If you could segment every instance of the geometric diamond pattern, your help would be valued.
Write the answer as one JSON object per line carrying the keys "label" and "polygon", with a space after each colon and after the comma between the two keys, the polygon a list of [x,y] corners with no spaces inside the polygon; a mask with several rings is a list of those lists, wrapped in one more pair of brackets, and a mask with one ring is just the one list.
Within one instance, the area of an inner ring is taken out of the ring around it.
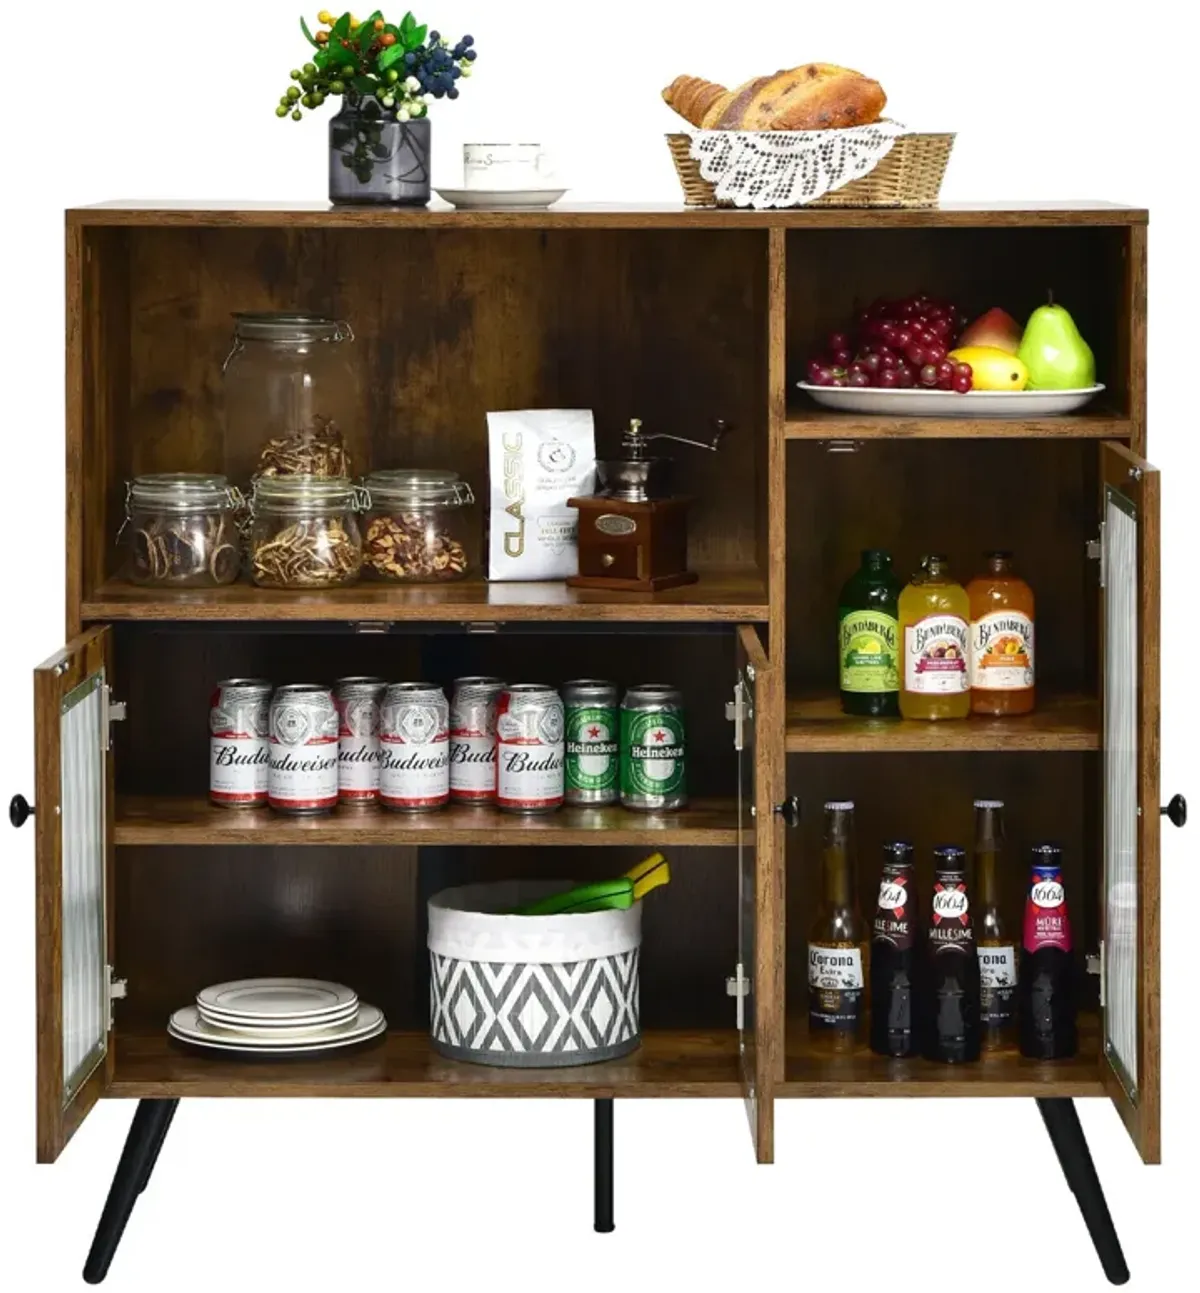
{"label": "geometric diamond pattern", "polygon": [[542,1066],[588,1063],[626,1053],[637,1045],[639,1034],[639,949],[569,964],[520,964],[465,961],[431,952],[431,1029],[434,1045],[448,1054],[493,1065]]}

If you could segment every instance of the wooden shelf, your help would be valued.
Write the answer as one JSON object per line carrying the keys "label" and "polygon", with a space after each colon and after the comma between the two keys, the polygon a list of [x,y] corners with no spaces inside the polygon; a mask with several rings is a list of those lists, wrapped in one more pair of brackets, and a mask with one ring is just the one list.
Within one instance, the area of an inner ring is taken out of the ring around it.
{"label": "wooden shelf", "polygon": [[754,622],[768,619],[767,591],[762,578],[753,569],[703,573],[697,583],[655,594],[619,593],[568,588],[563,582],[491,583],[481,579],[468,579],[444,584],[407,586],[364,582],[348,587],[311,592],[262,589],[244,582],[220,588],[177,591],[139,587],[120,580],[108,580],[82,603],[84,621],[163,620],[173,621],[498,622]]}
{"label": "wooden shelf", "polygon": [[874,1055],[866,1046],[847,1055],[825,1056],[812,1053],[805,1018],[788,1020],[785,1081],[775,1092],[783,1097],[1021,1097],[1081,1097],[1104,1095],[1099,1056],[1099,1023],[1093,1014],[1080,1018],[1080,1048],[1076,1058],[1047,1062],[1024,1059],[1016,1050],[994,1053],[975,1063],[960,1065],[941,1064],[917,1058],[897,1060]]}
{"label": "wooden shelf", "polygon": [[509,814],[487,807],[452,805],[443,810],[421,813],[404,813],[370,809],[339,810],[324,816],[298,817],[275,814],[266,809],[234,810],[215,807],[202,797],[121,796],[117,801],[114,831],[117,845],[191,846],[196,845],[357,845],[622,846],[736,846],[737,814],[734,800],[702,799],[677,812],[657,814],[630,811],[617,806],[594,808],[567,807],[546,815]]}
{"label": "wooden shelf", "polygon": [[576,1068],[532,1070],[492,1068],[447,1060],[436,1054],[424,1032],[391,1032],[374,1043],[319,1058],[220,1057],[170,1040],[164,1028],[150,1032],[116,1031],[114,1076],[108,1095],[127,1098],[227,1097],[538,1097],[542,1098],[683,1097],[740,1097],[737,1032],[648,1031],[639,1050],[622,1059]]}
{"label": "wooden shelf", "polygon": [[1035,419],[884,417],[834,412],[800,396],[789,405],[784,435],[792,440],[951,438],[989,439],[1051,438],[1059,439],[1082,438],[1130,440],[1135,431],[1133,423],[1101,403],[1076,415]]}
{"label": "wooden shelf", "polygon": [[926,722],[908,720],[859,718],[842,714],[838,695],[824,695],[788,699],[787,706],[786,747],[789,753],[931,753],[957,751],[1002,752],[1033,751],[1086,751],[1099,750],[1101,719],[1097,700],[1079,696],[1039,696],[1037,709],[1030,715],[1006,718],[971,717],[967,719]]}

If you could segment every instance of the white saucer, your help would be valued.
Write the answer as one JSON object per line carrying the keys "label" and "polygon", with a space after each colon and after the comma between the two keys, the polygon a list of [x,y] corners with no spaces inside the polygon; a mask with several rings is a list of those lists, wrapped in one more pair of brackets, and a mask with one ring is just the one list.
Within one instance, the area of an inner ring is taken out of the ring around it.
{"label": "white saucer", "polygon": [[304,1020],[258,1021],[251,1023],[242,1018],[225,1016],[210,1011],[203,1007],[198,1007],[199,1017],[204,1023],[221,1030],[235,1032],[247,1036],[278,1037],[309,1034],[334,1028],[353,1020],[359,1012],[359,1006],[356,1002],[348,1009],[333,1015]]}
{"label": "white saucer", "polygon": [[277,1037],[261,1037],[214,1027],[203,1020],[195,1006],[185,1006],[171,1015],[168,1027],[169,1035],[185,1042],[218,1050],[230,1050],[260,1053],[284,1054],[331,1049],[364,1041],[386,1031],[386,1021],[381,1011],[374,1006],[363,1004],[354,1019],[333,1028],[322,1028],[304,1033],[299,1029]]}
{"label": "white saucer", "polygon": [[274,1023],[296,1026],[340,1017],[358,1004],[357,994],[348,987],[332,982],[298,978],[255,978],[210,985],[197,994],[197,1005],[218,1015],[223,1019],[258,1026]]}
{"label": "white saucer", "polygon": [[438,188],[434,191],[445,201],[459,209],[470,210],[480,209],[497,210],[543,210],[561,199],[568,190],[563,188],[512,190],[456,189]]}

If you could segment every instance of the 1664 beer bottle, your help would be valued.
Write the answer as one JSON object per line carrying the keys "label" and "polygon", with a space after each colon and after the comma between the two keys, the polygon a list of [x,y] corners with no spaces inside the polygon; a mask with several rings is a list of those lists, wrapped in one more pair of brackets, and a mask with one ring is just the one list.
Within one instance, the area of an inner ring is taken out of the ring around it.
{"label": "1664 beer bottle", "polygon": [[260,679],[234,679],[218,683],[211,700],[210,717],[210,799],[221,807],[248,808],[268,803],[269,760],[269,702],[272,688],[270,683]]}
{"label": "1664 beer bottle", "polygon": [[381,707],[380,728],[382,759],[380,774],[380,802],[386,808],[402,811],[421,811],[441,808],[449,800],[449,707],[442,688],[425,682],[391,684],[385,693]]}
{"label": "1664 beer bottle", "polygon": [[980,971],[973,931],[966,873],[966,855],[960,847],[945,846],[934,849],[935,875],[926,951],[926,966],[922,992],[925,1018],[924,1047],[927,1058],[952,1064],[979,1059],[980,1052]]}
{"label": "1664 beer bottle", "polygon": [[859,1040],[865,1023],[864,976],[867,947],[864,926],[855,895],[854,837],[854,806],[852,801],[832,801],[825,804],[825,828],[821,901],[808,938],[809,1030],[812,1047],[822,1050],[851,1050]]}
{"label": "1664 beer bottle", "polygon": [[870,1042],[872,1050],[881,1055],[904,1057],[916,1053],[917,1045],[914,1013],[917,970],[917,906],[913,845],[895,841],[884,846],[884,860],[873,928],[870,959],[871,1007]]}
{"label": "1664 beer bottle", "polygon": [[1017,950],[1003,914],[999,883],[1004,845],[1003,801],[978,799],[974,804],[975,815],[974,876],[978,913],[976,929],[981,985],[981,1047],[988,1051],[1011,1045],[1015,1039],[1017,1004]]}
{"label": "1664 beer bottle", "polygon": [[1022,957],[1019,982],[1020,1052],[1030,1058],[1049,1060],[1073,1056],[1077,1049],[1076,1000],[1071,935],[1062,871],[1062,851],[1056,844],[1041,844],[1032,849],[1032,872],[1025,912]]}
{"label": "1664 beer bottle", "polygon": [[617,691],[615,683],[587,679],[568,682],[563,687],[566,729],[565,799],[568,804],[595,806],[616,803],[619,797],[619,757]]}
{"label": "1664 beer bottle", "polygon": [[498,699],[504,685],[499,679],[488,677],[466,677],[454,681],[450,710],[449,779],[451,801],[471,803],[494,803],[496,796],[496,720]]}
{"label": "1664 beer bottle", "polygon": [[502,810],[524,813],[548,812],[560,808],[564,800],[565,728],[563,701],[553,688],[539,684],[511,684],[500,694],[497,715],[497,804]]}
{"label": "1664 beer bottle", "polygon": [[620,723],[620,799],[623,807],[646,811],[668,811],[682,808],[687,802],[686,771],[686,744],[682,697],[678,688],[666,684],[648,683],[629,688],[622,703]]}

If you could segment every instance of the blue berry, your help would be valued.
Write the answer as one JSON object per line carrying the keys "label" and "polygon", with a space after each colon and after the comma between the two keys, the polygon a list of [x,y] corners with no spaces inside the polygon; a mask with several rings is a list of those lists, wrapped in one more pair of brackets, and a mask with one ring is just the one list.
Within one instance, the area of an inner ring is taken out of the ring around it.
{"label": "blue berry", "polygon": [[450,68],[449,74],[454,81],[461,77],[461,70],[457,65]]}
{"label": "blue berry", "polygon": [[460,43],[464,47],[470,47],[474,42],[473,36],[468,34],[462,37]]}
{"label": "blue berry", "polygon": [[477,50],[471,48],[466,51],[464,58],[472,63],[477,57]]}
{"label": "blue berry", "polygon": [[432,87],[432,93],[435,98],[440,99],[445,96],[446,90],[439,84]]}
{"label": "blue berry", "polygon": [[460,43],[455,46],[451,52],[451,56],[456,60],[461,59],[465,51],[465,47]]}
{"label": "blue berry", "polygon": [[452,99],[457,99],[459,96],[459,90],[453,86],[446,91],[447,98]]}
{"label": "blue berry", "polygon": [[410,51],[404,55],[404,61],[407,67],[411,67],[415,65],[416,61],[416,54]]}
{"label": "blue berry", "polygon": [[434,30],[429,32],[428,36],[428,40],[431,45],[439,41],[441,37],[438,31]]}

